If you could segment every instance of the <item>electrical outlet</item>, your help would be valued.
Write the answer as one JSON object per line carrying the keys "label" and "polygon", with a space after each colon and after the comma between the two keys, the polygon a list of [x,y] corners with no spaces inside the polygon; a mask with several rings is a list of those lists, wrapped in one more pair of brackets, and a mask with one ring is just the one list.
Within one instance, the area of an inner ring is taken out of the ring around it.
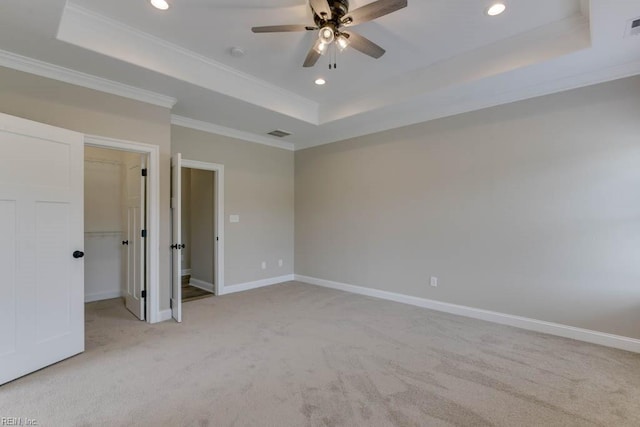
{"label": "electrical outlet", "polygon": [[282,267],[283,265],[283,261],[281,258],[278,262],[279,267]]}
{"label": "electrical outlet", "polygon": [[430,279],[430,286],[434,287],[438,287],[438,278],[433,276]]}
{"label": "electrical outlet", "polygon": [[263,270],[267,268],[267,264],[264,260],[261,265],[261,267]]}

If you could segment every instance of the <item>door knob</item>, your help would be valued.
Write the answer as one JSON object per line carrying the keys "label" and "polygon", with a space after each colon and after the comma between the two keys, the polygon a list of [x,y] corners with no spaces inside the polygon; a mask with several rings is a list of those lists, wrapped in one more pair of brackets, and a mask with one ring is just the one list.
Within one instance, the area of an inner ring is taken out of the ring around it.
{"label": "door knob", "polygon": [[122,245],[129,245],[129,241],[127,240],[123,241],[122,240]]}
{"label": "door knob", "polygon": [[82,258],[85,256],[84,252],[80,251],[74,251],[73,253],[73,257],[77,259]]}

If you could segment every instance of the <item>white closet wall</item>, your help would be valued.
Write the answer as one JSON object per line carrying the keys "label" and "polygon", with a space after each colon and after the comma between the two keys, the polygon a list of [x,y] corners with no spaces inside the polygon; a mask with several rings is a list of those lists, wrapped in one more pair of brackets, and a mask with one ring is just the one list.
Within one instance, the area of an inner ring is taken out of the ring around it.
{"label": "white closet wall", "polygon": [[124,169],[124,153],[119,151],[86,147],[85,152],[85,302],[121,297],[123,293],[122,241],[125,234],[123,216],[123,191],[125,182]]}

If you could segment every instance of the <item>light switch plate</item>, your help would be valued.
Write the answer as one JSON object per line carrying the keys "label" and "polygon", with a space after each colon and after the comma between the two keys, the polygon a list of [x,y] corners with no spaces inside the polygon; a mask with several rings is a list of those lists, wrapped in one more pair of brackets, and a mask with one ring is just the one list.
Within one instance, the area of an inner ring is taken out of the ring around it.
{"label": "light switch plate", "polygon": [[239,215],[230,215],[229,219],[230,223],[238,223],[240,222],[240,218]]}

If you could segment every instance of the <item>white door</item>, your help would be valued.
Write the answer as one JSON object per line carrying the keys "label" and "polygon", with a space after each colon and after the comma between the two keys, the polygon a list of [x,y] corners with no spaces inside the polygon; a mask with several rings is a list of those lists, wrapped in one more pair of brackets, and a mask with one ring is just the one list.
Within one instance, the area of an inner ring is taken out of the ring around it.
{"label": "white door", "polygon": [[70,131],[6,115],[0,115],[0,385],[84,351],[84,324],[83,199],[83,135]]}
{"label": "white door", "polygon": [[180,152],[172,157],[171,174],[171,199],[172,221],[172,291],[171,304],[172,316],[177,322],[181,322],[181,305],[182,301],[181,292],[182,281],[181,274],[181,254],[183,246],[181,242],[181,170],[182,158]]}
{"label": "white door", "polygon": [[145,272],[145,259],[146,247],[144,234],[145,226],[145,210],[146,178],[143,174],[144,166],[144,158],[141,154],[127,153],[126,170],[126,212],[127,238],[125,247],[125,279],[126,289],[125,294],[126,308],[141,320],[145,319],[145,300],[142,293],[146,289]]}

